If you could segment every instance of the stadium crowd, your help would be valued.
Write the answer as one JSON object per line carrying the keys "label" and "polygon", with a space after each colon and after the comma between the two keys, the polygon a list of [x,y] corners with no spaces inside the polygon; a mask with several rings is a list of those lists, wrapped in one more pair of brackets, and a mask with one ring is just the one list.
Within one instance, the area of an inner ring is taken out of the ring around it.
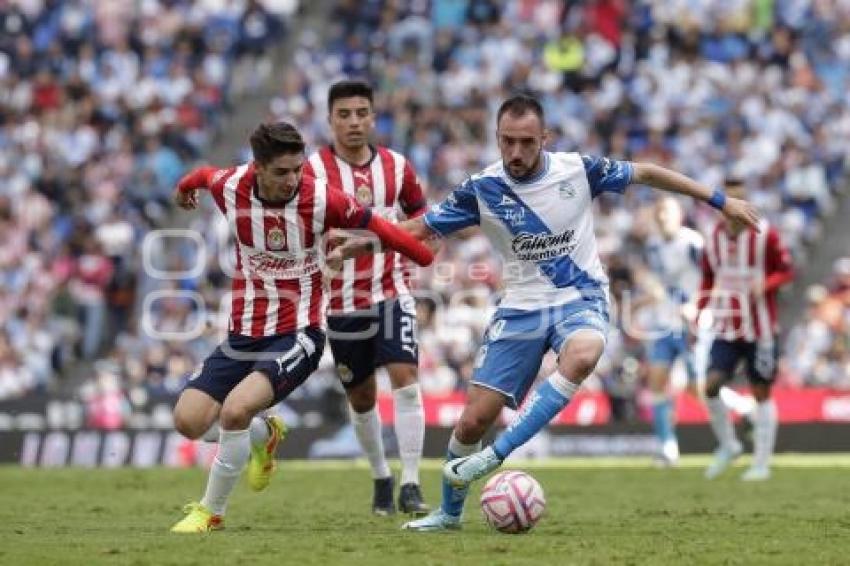
{"label": "stadium crowd", "polygon": [[[343,76],[364,77],[376,87],[377,141],[408,155],[434,202],[471,172],[498,158],[493,128],[495,107],[509,93],[522,88],[540,94],[552,132],[549,149],[658,162],[716,186],[729,174],[745,178],[751,199],[780,227],[798,262],[804,262],[845,182],[850,156],[850,2],[845,0],[741,1],[495,0],[338,1],[325,30],[304,34],[290,66],[279,70],[280,92],[271,102],[268,116],[297,123],[313,149],[328,141],[325,95],[330,84]],[[20,352],[62,352],[65,344],[80,343],[80,356],[94,356],[107,336],[112,347],[98,365],[93,390],[139,389],[174,393],[218,340],[219,306],[227,290],[231,258],[226,226],[208,200],[192,224],[208,248],[204,269],[192,274],[198,247],[190,238],[170,242],[171,255],[161,255],[158,240],[150,257],[164,258],[158,268],[181,274],[169,280],[139,276],[140,264],[127,261],[149,228],[161,224],[172,183],[188,162],[201,156],[229,92],[227,82],[241,52],[262,53],[262,41],[240,48],[242,35],[211,30],[256,29],[241,17],[202,10],[203,2],[161,2],[148,2],[116,31],[86,2],[68,2],[52,18],[26,16],[31,29],[0,48],[7,55],[0,93],[5,122],[0,134],[0,169],[16,180],[0,199],[0,265],[4,279],[0,315],[9,331],[0,337],[0,364],[23,364],[33,376],[26,384],[19,371],[10,388],[0,365],[0,397],[43,382],[56,366],[20,359]],[[425,392],[442,393],[464,388],[501,279],[501,268],[483,236],[473,231],[445,243],[436,267],[418,272],[421,383]],[[807,319],[791,331],[780,379],[787,384],[847,387],[850,352],[850,267],[839,262],[834,286],[813,289]],[[599,198],[596,226],[616,301],[640,290],[647,271],[640,252],[651,227],[651,194],[637,186],[620,198]],[[643,344],[620,325],[610,331],[608,351],[590,386],[607,391],[623,419],[635,414],[643,377]],[[336,381],[328,358],[300,395],[321,392]],[[689,223],[702,230],[716,217],[710,209],[685,203]],[[27,54],[51,49],[56,69],[24,69]],[[35,101],[48,101],[52,83],[56,109],[37,109]],[[67,20],[88,31],[66,39]],[[188,330],[192,340],[169,339],[163,333]],[[139,308],[152,290],[168,294]],[[149,17],[157,9],[172,18]],[[248,1],[245,11],[262,9]]]}
{"label": "stadium crowd", "polygon": [[[205,154],[224,112],[245,89],[255,88],[271,71],[268,48],[281,37],[282,18],[254,0],[232,2],[177,0],[3,0],[0,4],[0,284],[0,400],[43,387],[79,360],[93,360],[113,346],[115,336],[135,335],[137,303],[144,294],[146,277],[136,250],[152,228],[167,226],[172,188],[189,163]],[[158,347],[152,346],[140,359],[156,361]]]}

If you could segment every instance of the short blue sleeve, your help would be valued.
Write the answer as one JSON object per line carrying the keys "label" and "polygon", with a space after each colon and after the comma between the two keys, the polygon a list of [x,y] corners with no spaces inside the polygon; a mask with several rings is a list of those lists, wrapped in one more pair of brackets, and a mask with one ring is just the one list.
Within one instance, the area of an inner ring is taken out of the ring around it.
{"label": "short blue sleeve", "polygon": [[592,197],[596,197],[603,192],[613,192],[622,194],[627,186],[632,182],[633,168],[631,162],[614,160],[609,158],[583,155],[582,158]]}
{"label": "short blue sleeve", "polygon": [[442,237],[457,231],[480,223],[480,214],[472,180],[468,180],[450,193],[443,202],[433,205],[423,218],[427,226]]}

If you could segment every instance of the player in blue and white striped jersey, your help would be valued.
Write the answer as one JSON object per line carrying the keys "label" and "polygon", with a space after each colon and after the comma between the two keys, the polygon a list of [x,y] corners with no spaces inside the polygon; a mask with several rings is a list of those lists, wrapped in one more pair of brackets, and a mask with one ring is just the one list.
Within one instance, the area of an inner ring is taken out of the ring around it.
{"label": "player in blue and white striped jersey", "polygon": [[[571,153],[551,153],[543,150],[546,134],[541,103],[523,94],[504,101],[497,114],[497,137],[502,159],[466,181],[423,217],[407,221],[401,225],[423,241],[478,224],[503,257],[506,287],[503,299],[490,324],[478,358],[464,411],[450,441],[444,476],[441,508],[424,518],[404,524],[406,529],[428,531],[458,528],[468,484],[496,469],[513,450],[527,441],[565,407],[584,379],[592,372],[603,351],[608,320],[608,282],[597,252],[591,208],[593,199],[604,191],[622,192],[629,183],[641,183],[705,200],[746,225],[755,226],[759,216],[746,201],[726,197],[722,190],[712,190],[678,173],[651,164],[626,162]],[[515,420],[489,447],[480,451],[480,440],[506,406],[520,406],[537,374],[544,355],[550,348],[558,354],[558,369],[536,389]]]}
{"label": "player in blue and white striped jersey", "polygon": [[679,447],[675,432],[673,399],[668,391],[671,369],[678,358],[683,360],[690,385],[695,388],[698,370],[691,346],[689,321],[696,313],[696,299],[701,277],[701,258],[705,242],[698,232],[682,225],[683,215],[681,207],[675,198],[668,196],[660,199],[655,205],[655,217],[659,230],[648,238],[646,249],[647,264],[656,278],[646,291],[653,300],[651,308],[651,339],[647,344],[649,367],[649,384],[652,395],[652,410],[654,431],[659,442],[658,462],[663,465],[675,465],[679,457]]}

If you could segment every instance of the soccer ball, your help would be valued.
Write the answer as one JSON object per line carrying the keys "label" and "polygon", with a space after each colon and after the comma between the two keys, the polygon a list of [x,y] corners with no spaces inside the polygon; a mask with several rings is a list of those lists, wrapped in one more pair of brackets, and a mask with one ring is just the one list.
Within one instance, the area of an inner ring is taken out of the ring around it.
{"label": "soccer ball", "polygon": [[493,476],[485,485],[482,491],[480,503],[485,520],[490,526],[503,533],[517,534],[527,532],[539,521],[545,509],[545,500],[542,488],[538,482],[531,476],[521,471],[503,471]]}

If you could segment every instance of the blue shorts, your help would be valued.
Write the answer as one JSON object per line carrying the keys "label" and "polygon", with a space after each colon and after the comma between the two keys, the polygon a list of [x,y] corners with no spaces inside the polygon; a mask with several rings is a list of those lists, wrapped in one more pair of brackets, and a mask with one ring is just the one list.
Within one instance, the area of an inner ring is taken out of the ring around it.
{"label": "blue shorts", "polygon": [[594,330],[605,339],[609,322],[607,303],[600,298],[589,298],[539,310],[497,309],[485,334],[484,341],[476,357],[472,383],[497,391],[505,395],[509,407],[516,408],[521,404],[535,380],[545,353],[549,350],[559,353],[565,343],[573,333],[579,330]]}
{"label": "blue shorts", "polygon": [[404,363],[418,365],[418,348],[415,299],[407,294],[397,298],[380,302],[371,309],[351,314],[327,316],[329,342],[339,377],[344,388],[348,389],[361,383],[374,374],[376,369],[389,363]]}
{"label": "blue shorts", "polygon": [[221,404],[238,383],[254,371],[261,371],[268,377],[274,390],[275,404],[285,398],[310,376],[316,368],[322,355],[325,339],[324,333],[317,328],[311,327],[294,333],[258,338],[232,334],[206,358],[201,366],[186,384],[186,388],[200,389]]}
{"label": "blue shorts", "polygon": [[772,341],[762,344],[740,340],[733,341],[715,340],[711,346],[708,371],[720,373],[725,381],[731,379],[738,364],[742,361],[746,364],[746,374],[750,384],[771,384],[774,380],[776,374],[778,359],[778,342],[775,337]]}
{"label": "blue shorts", "polygon": [[648,360],[651,365],[659,365],[668,367],[672,366],[676,359],[681,356],[686,367],[687,375],[689,380],[695,380],[697,376],[693,356],[691,352],[686,335],[680,332],[670,332],[664,336],[655,340],[650,344],[648,354]]}

